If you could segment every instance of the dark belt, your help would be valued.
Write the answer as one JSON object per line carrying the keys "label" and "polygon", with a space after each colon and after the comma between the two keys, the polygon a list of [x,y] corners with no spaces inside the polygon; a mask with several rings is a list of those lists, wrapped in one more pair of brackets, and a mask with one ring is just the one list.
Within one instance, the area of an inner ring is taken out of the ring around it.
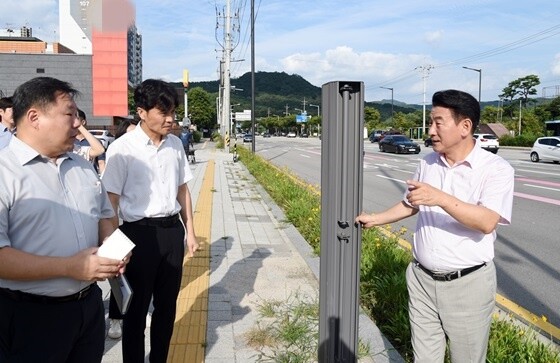
{"label": "dark belt", "polygon": [[144,218],[137,221],[131,222],[128,223],[146,226],[167,227],[171,227],[175,225],[179,220],[179,214],[174,214],[176,215],[166,217],[162,217]]}
{"label": "dark belt", "polygon": [[15,301],[22,302],[26,302],[41,303],[45,304],[50,303],[60,303],[74,301],[78,301],[83,299],[88,296],[94,284],[90,284],[90,285],[76,293],[70,295],[57,297],[42,295],[38,295],[24,292],[17,290],[12,290],[5,288],[0,288],[0,294],[6,297]]}
{"label": "dark belt", "polygon": [[486,263],[456,271],[445,273],[434,272],[426,268],[416,261],[414,261],[414,264],[427,274],[433,279],[437,281],[451,281],[467,275],[481,268],[486,265]]}

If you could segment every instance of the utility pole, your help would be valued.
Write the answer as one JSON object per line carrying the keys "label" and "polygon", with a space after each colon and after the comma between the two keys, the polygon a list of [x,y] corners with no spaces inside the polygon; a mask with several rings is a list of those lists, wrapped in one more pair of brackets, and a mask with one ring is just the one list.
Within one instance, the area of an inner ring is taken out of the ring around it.
{"label": "utility pole", "polygon": [[[234,29],[237,33],[239,31],[239,27],[232,23],[231,7],[230,4],[231,0],[226,0],[226,9],[222,12],[217,11],[217,16],[218,22],[222,19],[224,19],[223,30],[223,37],[217,34],[220,27],[216,26],[216,40],[223,49],[222,58],[220,61],[220,81],[219,96],[221,100],[220,104],[221,106],[219,114],[218,122],[220,125],[220,132],[222,137],[225,137],[226,130],[230,128],[229,122],[230,118],[231,92],[236,88],[231,86],[231,62],[235,62],[232,59],[232,52],[235,47],[233,43],[234,39],[233,35]],[[236,12],[235,16],[236,20],[238,16]],[[221,41],[223,38],[223,44]]]}
{"label": "utility pole", "polygon": [[230,6],[230,0],[226,0],[225,26],[224,41],[224,68],[223,72],[224,82],[222,107],[223,107],[221,127],[220,127],[222,138],[225,135],[226,125],[229,125],[230,115],[230,98],[231,88],[230,77],[231,55],[231,29]]}
{"label": "utility pole", "polygon": [[435,66],[429,65],[423,65],[425,66],[420,66],[415,68],[415,69],[419,69],[422,71],[423,87],[423,122],[422,131],[420,137],[423,137],[424,134],[426,129],[426,82],[430,72],[434,67]]}
{"label": "utility pole", "polygon": [[519,104],[519,112],[518,129],[518,136],[521,135],[521,127],[522,109],[522,100],[520,97]]}

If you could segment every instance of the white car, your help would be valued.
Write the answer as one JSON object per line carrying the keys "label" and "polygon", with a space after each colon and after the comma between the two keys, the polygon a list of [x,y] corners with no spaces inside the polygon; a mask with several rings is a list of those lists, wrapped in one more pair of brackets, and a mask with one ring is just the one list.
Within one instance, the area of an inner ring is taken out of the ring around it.
{"label": "white car", "polygon": [[474,138],[479,140],[480,144],[482,148],[495,154],[498,152],[499,148],[499,141],[497,136],[490,134],[474,134]]}
{"label": "white car", "polygon": [[296,133],[294,132],[289,132],[286,137],[290,138],[294,138],[296,137]]}
{"label": "white car", "polygon": [[560,163],[560,137],[541,137],[535,141],[530,153],[530,157],[532,162],[538,162],[541,160],[550,160],[556,163]]}
{"label": "white car", "polygon": [[100,129],[98,130],[88,130],[90,133],[100,141],[105,149],[109,146],[109,144],[113,142],[115,139],[114,135],[112,135],[108,130],[104,130]]}

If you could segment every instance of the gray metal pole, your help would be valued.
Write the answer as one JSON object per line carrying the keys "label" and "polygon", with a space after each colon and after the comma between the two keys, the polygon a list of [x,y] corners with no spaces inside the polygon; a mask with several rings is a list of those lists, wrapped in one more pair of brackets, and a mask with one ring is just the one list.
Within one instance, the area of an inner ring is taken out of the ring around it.
{"label": "gray metal pole", "polygon": [[482,69],[478,69],[464,66],[462,68],[478,72],[479,74],[478,94],[478,98],[479,104],[481,101],[481,79]]}
{"label": "gray metal pole", "polygon": [[251,93],[251,124],[252,132],[251,130],[252,138],[252,153],[255,154],[255,142],[256,138],[255,133],[255,44],[254,37],[255,39],[254,28],[255,17],[254,10],[254,0],[251,0]]}
{"label": "gray metal pole", "polygon": [[323,119],[321,169],[321,206],[322,210],[321,223],[320,288],[319,355],[319,362],[323,363],[356,362],[358,341],[359,284],[361,229],[352,222],[362,209],[363,171],[363,119],[364,111],[363,82],[343,82],[338,81],[324,84],[322,90]]}

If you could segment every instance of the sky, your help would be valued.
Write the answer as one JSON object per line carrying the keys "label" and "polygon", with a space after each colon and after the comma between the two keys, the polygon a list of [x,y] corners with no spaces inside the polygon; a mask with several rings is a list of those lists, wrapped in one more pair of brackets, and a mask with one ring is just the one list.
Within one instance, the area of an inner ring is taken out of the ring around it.
{"label": "sky", "polygon": [[[429,103],[435,91],[452,88],[466,91],[478,98],[480,75],[481,101],[496,101],[509,82],[531,74],[539,76],[541,83],[537,88],[538,96],[560,96],[560,1],[484,0],[352,0],[254,0],[255,16],[255,71],[280,72],[299,75],[317,87],[332,81],[363,81],[365,101],[391,100],[391,92],[395,101],[418,104]],[[137,27],[143,38],[143,77],[163,79],[169,81],[182,81],[183,69],[188,69],[190,82],[218,80],[219,65],[223,53],[226,0],[130,0],[135,6]],[[33,28],[33,36],[49,42],[58,41],[58,0],[2,0],[0,28],[28,26]],[[230,0],[233,46],[231,76],[236,78],[251,70],[251,0]],[[474,71],[462,67],[478,69]]]}

